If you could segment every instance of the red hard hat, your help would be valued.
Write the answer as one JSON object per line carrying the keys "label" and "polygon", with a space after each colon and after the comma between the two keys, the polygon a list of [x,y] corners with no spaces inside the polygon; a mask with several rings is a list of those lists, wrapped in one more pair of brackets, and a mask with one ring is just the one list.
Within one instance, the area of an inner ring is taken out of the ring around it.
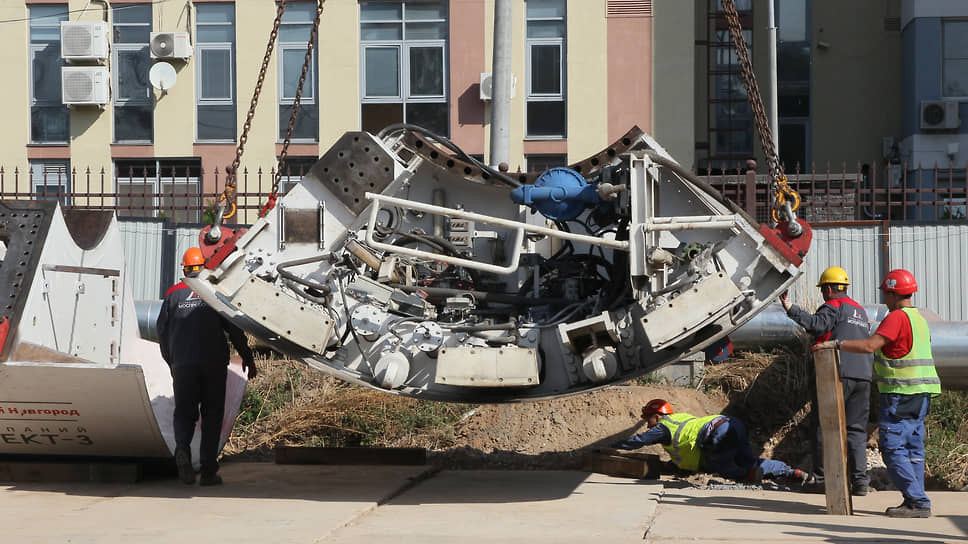
{"label": "red hard hat", "polygon": [[196,266],[201,266],[205,264],[205,259],[200,248],[198,247],[191,247],[185,251],[181,264],[183,267]]}
{"label": "red hard hat", "polygon": [[895,269],[887,273],[882,281],[880,288],[882,290],[892,292],[901,295],[910,295],[917,291],[917,283],[912,273],[904,269]]}
{"label": "red hard hat", "polygon": [[674,413],[672,406],[664,399],[653,399],[643,406],[642,411],[643,418],[654,414],[658,413],[666,415],[670,415]]}

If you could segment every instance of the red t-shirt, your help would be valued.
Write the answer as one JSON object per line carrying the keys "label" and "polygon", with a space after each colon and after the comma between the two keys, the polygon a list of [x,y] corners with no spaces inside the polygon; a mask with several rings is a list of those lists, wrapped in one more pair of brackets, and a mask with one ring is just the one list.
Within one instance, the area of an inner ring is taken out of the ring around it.
{"label": "red t-shirt", "polygon": [[907,355],[913,347],[913,332],[910,320],[904,311],[899,309],[889,313],[880,324],[875,333],[887,338],[888,342],[880,349],[886,357],[892,359],[896,359]]}

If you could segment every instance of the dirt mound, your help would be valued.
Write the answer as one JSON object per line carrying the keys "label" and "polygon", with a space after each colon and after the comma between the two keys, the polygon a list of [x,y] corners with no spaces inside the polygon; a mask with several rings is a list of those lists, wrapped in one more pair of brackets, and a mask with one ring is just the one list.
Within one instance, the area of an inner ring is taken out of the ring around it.
{"label": "dirt mound", "polygon": [[585,394],[537,402],[482,406],[455,427],[455,442],[460,446],[490,452],[497,450],[532,455],[548,452],[565,452],[606,446],[646,429],[639,416],[641,407],[651,399],[664,398],[672,404],[677,411],[699,414],[719,413],[726,406],[726,397],[720,394],[709,395],[690,389],[665,386],[613,386]]}

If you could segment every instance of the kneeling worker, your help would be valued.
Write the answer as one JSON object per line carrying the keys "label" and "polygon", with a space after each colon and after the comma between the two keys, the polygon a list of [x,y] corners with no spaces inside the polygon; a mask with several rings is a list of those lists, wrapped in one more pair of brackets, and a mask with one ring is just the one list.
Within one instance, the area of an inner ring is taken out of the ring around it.
{"label": "kneeling worker", "polygon": [[614,449],[631,450],[658,443],[670,454],[673,463],[682,470],[693,472],[708,471],[733,480],[757,483],[764,478],[780,479],[795,483],[804,483],[811,477],[808,472],[793,468],[780,461],[758,458],[753,455],[745,425],[739,419],[720,415],[699,417],[684,413],[675,413],[671,405],[663,399],[653,399],[643,406],[641,416],[646,422],[649,430],[612,445]]}

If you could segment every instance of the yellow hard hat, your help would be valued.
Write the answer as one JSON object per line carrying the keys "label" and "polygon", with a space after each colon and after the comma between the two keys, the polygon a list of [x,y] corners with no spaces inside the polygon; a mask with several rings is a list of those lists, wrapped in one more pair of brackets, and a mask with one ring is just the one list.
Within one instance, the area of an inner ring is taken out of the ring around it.
{"label": "yellow hard hat", "polygon": [[824,270],[820,277],[817,287],[819,287],[825,284],[834,284],[849,285],[850,283],[847,273],[843,268],[836,266],[832,266]]}

